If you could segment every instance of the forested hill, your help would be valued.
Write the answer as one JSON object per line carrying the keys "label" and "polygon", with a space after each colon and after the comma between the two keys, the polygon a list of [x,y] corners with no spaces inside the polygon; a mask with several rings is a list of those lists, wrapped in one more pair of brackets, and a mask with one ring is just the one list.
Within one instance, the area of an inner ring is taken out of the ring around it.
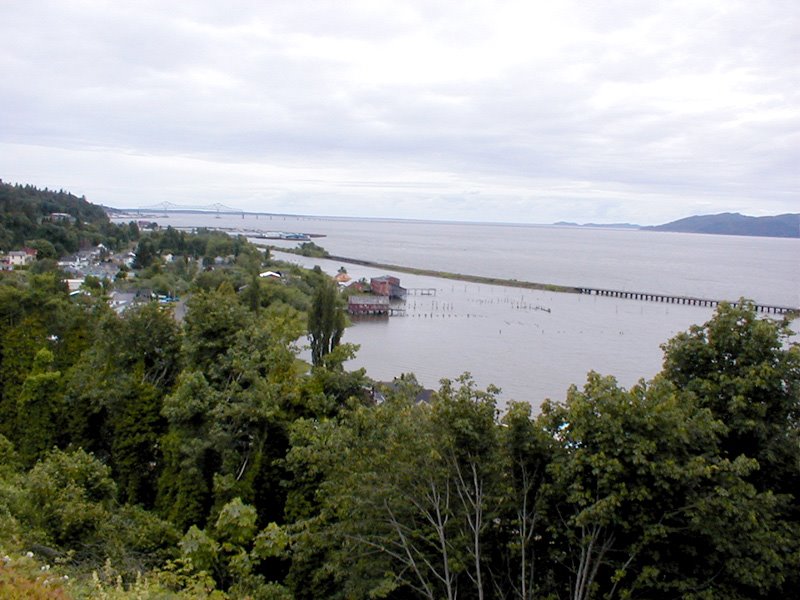
{"label": "forested hill", "polygon": [[4,216],[22,214],[34,221],[53,213],[66,213],[83,222],[98,223],[108,222],[108,219],[102,207],[88,202],[85,197],[78,197],[73,194],[63,190],[53,191],[46,189],[40,189],[31,185],[10,184],[0,180],[0,210]]}
{"label": "forested hill", "polygon": [[53,191],[29,185],[10,184],[0,180],[0,251],[7,251],[27,246],[35,248],[46,256],[51,255],[56,256],[75,251],[83,246],[101,243],[113,248],[127,241],[127,233],[110,222],[103,208],[63,190]]}
{"label": "forested hill", "polygon": [[641,229],[674,232],[720,234],[733,235],[779,237],[795,238],[800,237],[800,214],[787,214],[763,217],[753,217],[735,213],[720,213],[722,214],[692,216],[661,225],[645,227]]}

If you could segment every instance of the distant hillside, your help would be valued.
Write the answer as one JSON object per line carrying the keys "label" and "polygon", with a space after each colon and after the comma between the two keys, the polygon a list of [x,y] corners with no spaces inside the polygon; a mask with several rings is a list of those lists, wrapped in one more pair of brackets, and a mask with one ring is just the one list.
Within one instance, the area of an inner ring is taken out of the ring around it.
{"label": "distant hillside", "polygon": [[[92,246],[102,242],[110,248],[116,248],[128,242],[131,233],[128,227],[119,227],[111,222],[102,207],[89,203],[85,198],[76,196],[63,190],[55,191],[37,188],[31,185],[10,184],[0,180],[0,251],[7,251],[27,246],[36,248],[41,256],[54,257],[73,252],[84,246]],[[136,229],[134,236],[139,235]]]}
{"label": "distant hillside", "polygon": [[787,214],[763,217],[753,217],[742,215],[738,213],[721,213],[723,214],[693,216],[677,220],[663,225],[645,227],[641,229],[660,231],[733,235],[800,238],[800,214]]}

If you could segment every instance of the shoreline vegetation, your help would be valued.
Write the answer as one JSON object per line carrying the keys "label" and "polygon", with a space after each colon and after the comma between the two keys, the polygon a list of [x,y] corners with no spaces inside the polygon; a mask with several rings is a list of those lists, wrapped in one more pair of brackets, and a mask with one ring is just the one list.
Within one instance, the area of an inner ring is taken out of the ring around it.
{"label": "shoreline vegetation", "polygon": [[[332,255],[327,255],[325,259],[351,264],[417,275],[482,284],[565,293],[580,294],[582,289],[577,287],[500,278],[449,272],[430,269],[418,268]],[[275,249],[279,251],[285,251],[285,249]]]}

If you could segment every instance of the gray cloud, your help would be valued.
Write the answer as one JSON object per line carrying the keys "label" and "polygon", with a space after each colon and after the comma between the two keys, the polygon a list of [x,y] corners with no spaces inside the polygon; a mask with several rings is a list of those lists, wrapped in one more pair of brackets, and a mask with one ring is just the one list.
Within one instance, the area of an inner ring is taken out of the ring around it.
{"label": "gray cloud", "polygon": [[659,222],[695,213],[736,210],[750,214],[797,212],[800,156],[800,4],[778,0],[753,3],[707,0],[646,3],[622,0],[595,7],[579,2],[327,2],[74,2],[34,0],[5,6],[0,28],[0,175],[5,180],[68,188],[94,201],[119,206],[133,203],[221,201],[247,209],[299,213],[546,222],[560,219]]}

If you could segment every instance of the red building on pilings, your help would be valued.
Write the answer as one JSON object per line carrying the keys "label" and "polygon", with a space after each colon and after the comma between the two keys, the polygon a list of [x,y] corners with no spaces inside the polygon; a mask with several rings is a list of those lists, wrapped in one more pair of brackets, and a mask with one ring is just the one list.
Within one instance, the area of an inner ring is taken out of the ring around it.
{"label": "red building on pilings", "polygon": [[349,296],[348,303],[348,312],[352,315],[389,315],[390,311],[390,302],[388,296],[358,295]]}
{"label": "red building on pilings", "polygon": [[405,288],[401,287],[399,279],[393,276],[385,275],[386,276],[376,277],[371,279],[370,284],[372,292],[376,295],[390,298],[405,299],[407,292]]}

